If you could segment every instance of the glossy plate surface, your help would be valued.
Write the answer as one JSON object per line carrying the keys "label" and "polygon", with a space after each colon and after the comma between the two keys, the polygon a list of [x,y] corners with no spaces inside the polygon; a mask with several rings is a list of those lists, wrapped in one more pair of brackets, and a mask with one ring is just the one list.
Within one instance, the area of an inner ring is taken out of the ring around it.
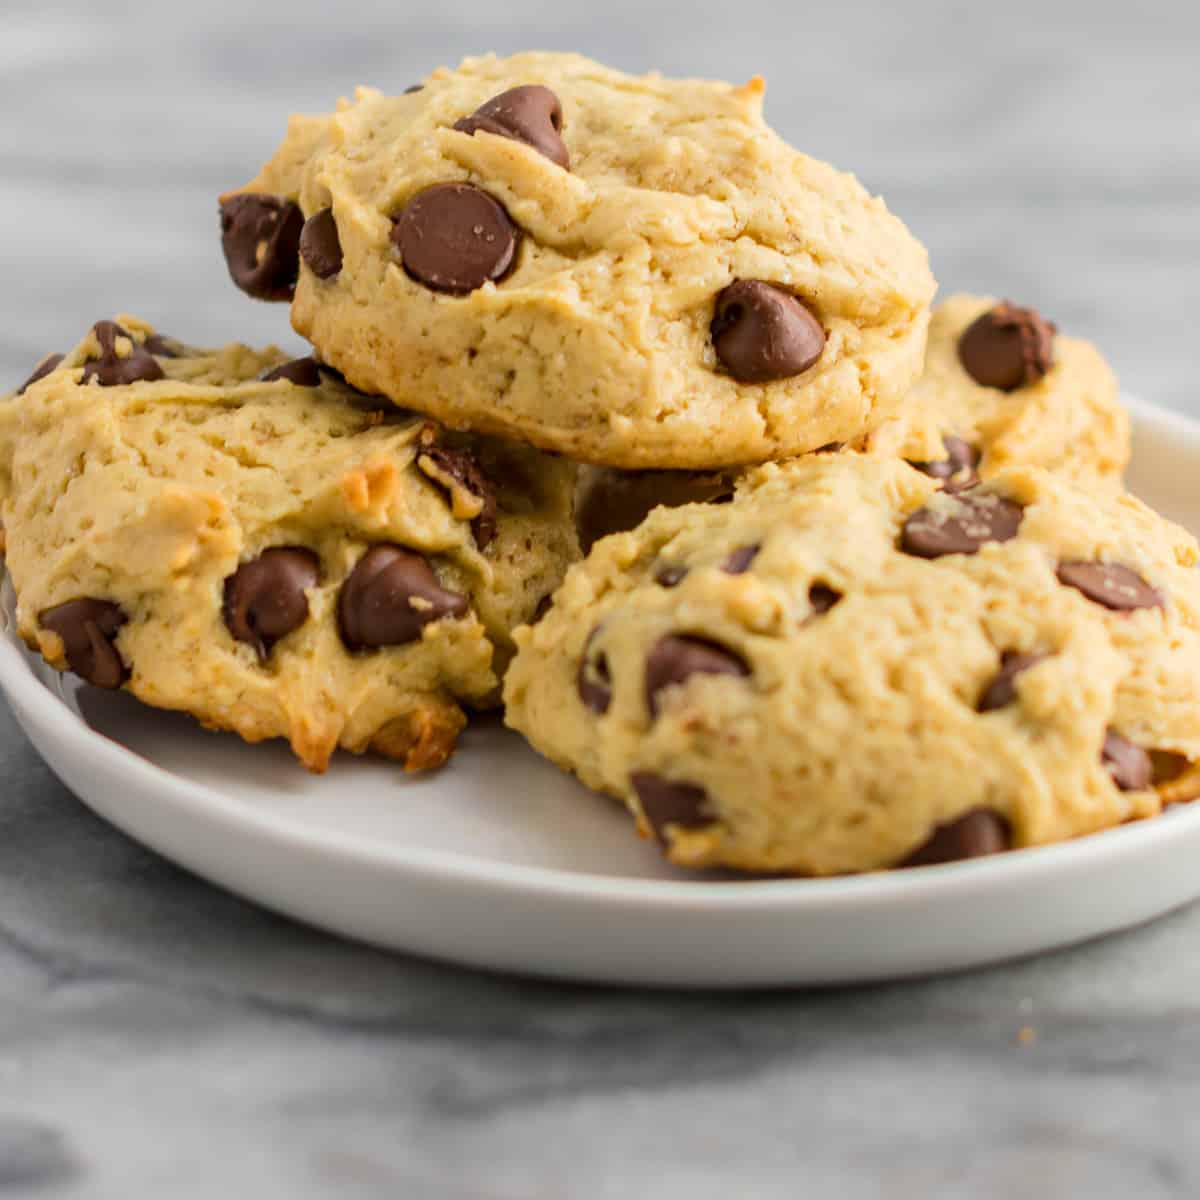
{"label": "glossy plate surface", "polygon": [[[51,767],[86,804],[128,834],[221,886],[300,920],[376,944],[468,964],[555,977],[629,984],[728,987],[849,982],[960,969],[1082,940],[1145,921],[1200,895],[1200,804],[1072,843],[916,871],[832,880],[698,881],[669,868],[610,800],[590,793],[544,762],[494,719],[471,728],[449,768],[427,778],[411,778],[384,762],[340,757],[326,777],[311,777],[278,745],[247,747],[231,736],[205,733],[184,717],[146,709],[131,698],[82,688],[50,671],[11,633],[12,597],[7,586],[0,618],[0,681],[23,728]],[[1200,423],[1132,401],[1136,428],[1131,488],[1166,515],[1200,531]]]}

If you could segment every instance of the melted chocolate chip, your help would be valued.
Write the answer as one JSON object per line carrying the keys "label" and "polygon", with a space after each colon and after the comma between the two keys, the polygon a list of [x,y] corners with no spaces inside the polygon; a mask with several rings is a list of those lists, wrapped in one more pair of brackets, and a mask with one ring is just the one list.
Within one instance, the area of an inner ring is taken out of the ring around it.
{"label": "melted chocolate chip", "polygon": [[1122,611],[1165,606],[1164,595],[1131,569],[1122,565],[1075,560],[1060,562],[1056,575],[1060,582],[1079,591],[1090,600],[1112,610]]}
{"label": "melted chocolate chip", "polygon": [[984,688],[981,693],[977,703],[977,711],[983,713],[1002,708],[1014,702],[1017,697],[1015,681],[1019,674],[1043,661],[1047,656],[1043,654],[1022,654],[1006,650],[1002,655],[1000,668]]}
{"label": "melted chocolate chip", "polygon": [[341,386],[346,389],[356,393],[355,399],[360,399],[366,400],[373,399],[352,386],[341,372],[329,364],[314,356],[318,369],[322,377]]}
{"label": "melted chocolate chip", "polygon": [[625,471],[613,469],[596,469],[585,475],[576,506],[576,522],[582,550],[587,553],[599,538],[635,529],[656,506],[677,507],[690,503],[708,502],[717,503],[732,499],[733,489],[729,475],[721,472],[699,472],[663,470]]}
{"label": "melted chocolate chip", "polygon": [[500,281],[508,275],[515,265],[521,234],[502,205],[482,189],[469,183],[435,184],[412,197],[395,220],[391,236],[408,276],[434,291],[460,295],[469,293],[490,281]]}
{"label": "melted chocolate chip", "polygon": [[663,564],[656,569],[653,577],[656,583],[666,588],[674,588],[688,575],[688,567],[678,564]]}
{"label": "melted chocolate chip", "polygon": [[762,547],[758,543],[734,548],[721,564],[721,568],[726,574],[737,575],[745,573],[753,563]]}
{"label": "melted chocolate chip", "polygon": [[744,383],[762,383],[790,378],[808,370],[819,360],[825,345],[825,333],[814,315],[792,294],[766,281],[739,279],[724,288],[718,295],[710,332],[718,359],[735,379]]}
{"label": "melted chocolate chip", "polygon": [[92,598],[81,598],[52,607],[39,613],[39,622],[42,627],[58,635],[63,644],[65,656],[70,670],[94,686],[107,689],[117,689],[129,675],[113,642],[126,618],[119,606],[113,602]]}
{"label": "melted chocolate chip", "polygon": [[321,368],[313,356],[307,356],[291,360],[262,372],[258,381],[265,382],[286,381],[300,387],[318,387],[321,382]]}
{"label": "melted chocolate chip", "polygon": [[1053,365],[1053,339],[1057,328],[1033,310],[1002,302],[975,320],[963,333],[958,343],[958,354],[963,367],[975,382],[983,386],[1009,391],[1035,383],[1046,375]]}
{"label": "melted chocolate chip", "polygon": [[589,635],[584,645],[577,673],[577,692],[584,705],[601,716],[607,712],[612,700],[611,674],[607,656],[602,652],[595,652],[594,643],[601,630],[598,625]]}
{"label": "melted chocolate chip", "polygon": [[750,675],[750,667],[740,656],[722,646],[698,637],[678,635],[665,635],[651,649],[646,659],[645,682],[646,703],[652,716],[657,717],[660,707],[659,696],[663,689],[683,683],[695,674],[716,674],[743,677]]}
{"label": "melted chocolate chip", "polygon": [[[164,378],[164,372],[154,357],[134,341],[128,332],[114,322],[105,320],[96,323],[92,330],[100,345],[101,351],[100,356],[85,362],[81,381],[87,383],[95,379],[100,386],[120,386],[142,381],[156,381]],[[123,358],[117,352],[117,338],[127,339],[133,344],[130,352]]]}
{"label": "melted chocolate chip", "polygon": [[669,780],[651,772],[636,772],[631,777],[631,783],[637,795],[644,815],[660,844],[667,845],[667,827],[697,828],[712,823],[707,811],[709,800],[706,790],[695,784]]}
{"label": "melted chocolate chip", "polygon": [[253,646],[260,659],[265,661],[275,643],[301,626],[308,619],[309,607],[306,591],[316,586],[319,576],[319,562],[316,555],[307,549],[296,547],[271,547],[254,560],[242,564],[224,583],[223,619],[233,638]]}
{"label": "melted chocolate chip", "polygon": [[562,110],[558,97],[549,88],[539,85],[524,85],[507,90],[488,101],[472,114],[457,121],[453,128],[469,135],[482,131],[525,143],[562,168],[569,169],[569,153],[561,138]]}
{"label": "melted chocolate chip", "polygon": [[1124,791],[1143,790],[1151,786],[1153,771],[1152,759],[1146,751],[1109,728],[1105,734],[1101,755],[1101,760],[1118,789]]}
{"label": "melted chocolate chip", "polygon": [[809,602],[815,614],[820,615],[828,611],[842,599],[842,594],[824,584],[818,584],[811,585],[808,594]]}
{"label": "melted chocolate chip", "polygon": [[52,353],[41,360],[30,376],[16,389],[16,395],[22,395],[31,386],[47,376],[57,368],[64,359],[64,355],[59,353]]}
{"label": "melted chocolate chip", "polygon": [[478,549],[483,550],[493,541],[497,530],[498,503],[494,489],[474,456],[468,450],[433,445],[421,450],[418,456],[418,466],[440,484],[439,475],[449,478],[482,501],[481,511],[471,522],[472,533]]}
{"label": "melted chocolate chip", "polygon": [[327,207],[305,220],[301,231],[298,246],[300,256],[318,278],[327,279],[338,274],[342,267],[343,255],[336,223],[331,209]]}
{"label": "melted chocolate chip", "polygon": [[898,865],[904,867],[932,865],[991,855],[1009,850],[1012,844],[1011,829],[1006,819],[994,810],[983,808],[975,808],[953,821],[936,826],[931,836]]}
{"label": "melted chocolate chip", "polygon": [[287,301],[292,298],[299,269],[299,243],[303,222],[302,210],[291,201],[272,195],[243,193],[223,199],[220,210],[222,245],[230,276],[237,287],[253,298],[274,301]]}
{"label": "melted chocolate chip", "polygon": [[343,642],[351,651],[404,644],[419,639],[424,626],[444,618],[461,618],[468,610],[467,597],[442,587],[427,560],[419,553],[396,545],[382,544],[373,547],[362,556],[342,586],[338,606],[339,628]]}
{"label": "melted chocolate chip", "polygon": [[182,346],[175,339],[171,339],[164,335],[155,333],[146,337],[143,343],[143,349],[157,357],[177,358],[182,356]]}
{"label": "melted chocolate chip", "polygon": [[962,439],[952,435],[948,435],[942,438],[948,457],[942,460],[920,461],[908,460],[914,468],[929,476],[943,481],[945,491],[962,491],[974,486],[979,480],[976,469],[981,459],[980,451]]}
{"label": "melted chocolate chip", "polygon": [[975,554],[985,543],[1009,541],[1016,536],[1022,519],[1022,508],[1013,502],[995,494],[983,492],[968,492],[956,497],[953,506],[921,508],[910,515],[904,523],[901,540],[901,549],[911,555],[931,559],[950,554]]}

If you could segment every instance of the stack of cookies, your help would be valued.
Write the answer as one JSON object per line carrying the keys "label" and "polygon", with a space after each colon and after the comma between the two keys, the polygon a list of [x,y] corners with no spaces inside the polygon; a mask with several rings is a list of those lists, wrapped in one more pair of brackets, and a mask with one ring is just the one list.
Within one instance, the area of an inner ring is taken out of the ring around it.
{"label": "stack of cookies", "polygon": [[313,354],[191,347],[128,315],[98,322],[70,353],[49,357],[0,408],[0,500],[21,636],[54,666],[253,740],[285,736],[308,768],[324,771],[336,749],[380,752],[415,770],[443,764],[470,712],[496,706],[538,751],[625,804],[635,825],[681,867],[823,875],[946,861],[1069,838],[1145,816],[1200,794],[1200,583],[1194,539],[1121,490],[1130,431],[1101,355],[1026,307],[961,295],[930,311],[935,286],[922,245],[852,178],[789,147],[762,120],[763,86],[625,76],[575,55],[472,58],[392,97],[364,88],[329,115],[292,118],[281,146],[249,185],[221,197],[221,239],[232,282],[254,299],[285,302]]}

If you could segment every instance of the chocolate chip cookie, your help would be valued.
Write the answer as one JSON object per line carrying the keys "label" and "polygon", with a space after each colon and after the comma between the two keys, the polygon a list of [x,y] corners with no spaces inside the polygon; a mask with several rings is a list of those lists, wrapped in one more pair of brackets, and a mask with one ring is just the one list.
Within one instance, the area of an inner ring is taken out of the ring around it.
{"label": "chocolate chip cookie", "polygon": [[[1116,378],[1092,344],[1065,336],[1033,310],[998,301],[957,294],[933,310],[924,372],[898,416],[847,447],[837,443],[818,448],[821,453],[851,448],[886,457],[901,457],[951,490],[964,488],[1012,465],[1040,466],[1096,485],[1118,482],[1130,456],[1129,418],[1119,401]],[[579,472],[577,507],[580,537],[585,551],[600,537],[633,529],[656,506],[731,499],[739,472],[628,471],[591,466]]]}
{"label": "chocolate chip cookie", "polygon": [[1037,311],[1010,302],[957,294],[934,309],[923,374],[897,417],[885,423],[865,440],[869,452],[903,457],[953,489],[1014,465],[1039,466],[1092,483],[1118,481],[1130,456],[1129,419],[1119,401],[1116,378],[1096,348],[1088,342],[1066,336]]}
{"label": "chocolate chip cookie", "polygon": [[126,687],[148,704],[190,712],[209,727],[234,730],[249,741],[285,736],[306,766],[321,772],[336,748],[379,751],[415,768],[438,766],[449,754],[464,723],[463,707],[494,704],[515,626],[530,618],[577,552],[570,516],[574,467],[522,447],[457,435],[356,391],[319,361],[239,346],[202,351],[163,337],[133,317],[99,322],[73,352],[42,364],[19,392],[0,402],[0,505],[7,536],[7,566],[17,593],[19,631],[50,663],[102,688]]}
{"label": "chocolate chip cookie", "polygon": [[1200,552],[1191,536],[1115,489],[1098,492],[1038,468],[1010,468],[957,492],[900,461],[833,453],[749,471],[731,502],[656,509],[636,531],[607,538],[570,572],[540,624],[518,631],[518,653],[505,683],[508,721],[541,751],[591,785],[623,799],[640,828],[679,866],[824,875],[939,862],[1066,839],[1155,814],[1200,792]]}
{"label": "chocolate chip cookie", "polygon": [[332,115],[294,119],[284,142],[256,179],[222,199],[221,238],[233,281],[253,297],[292,301],[292,324],[355,385],[459,427],[512,436],[584,461],[635,468],[713,468],[799,453],[861,435],[894,413],[921,368],[933,282],[924,250],[886,207],[847,175],[791,149],[762,117],[763,86],[627,76],[571,54],[528,53],[505,59],[482,57],[432,72],[419,89],[394,97],[364,88]]}

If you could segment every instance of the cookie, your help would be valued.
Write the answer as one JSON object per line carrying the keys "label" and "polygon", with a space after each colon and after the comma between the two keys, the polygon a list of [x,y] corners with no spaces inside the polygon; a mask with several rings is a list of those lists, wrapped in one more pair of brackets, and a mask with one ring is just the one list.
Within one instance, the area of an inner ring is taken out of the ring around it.
{"label": "cookie", "polygon": [[989,477],[1014,465],[1042,467],[1092,484],[1118,481],[1130,458],[1130,421],[1119,401],[1117,381],[1101,354],[1088,342],[1066,336],[1034,310],[991,299],[956,294],[933,310],[924,372],[899,414],[865,439],[868,452],[904,458],[954,487]]}
{"label": "cookie", "polygon": [[494,704],[515,626],[531,618],[577,552],[571,522],[572,466],[522,447],[446,434],[432,423],[358,393],[311,357],[290,361],[278,350],[198,350],[161,337],[140,320],[124,317],[100,323],[46,374],[0,404],[0,505],[7,536],[7,567],[16,589],[19,633],[56,668],[73,671],[98,687],[125,687],[147,704],[189,712],[209,727],[233,730],[249,741],[285,736],[307,768],[322,771],[336,748],[380,751],[415,769],[444,762],[464,724],[463,707]]}
{"label": "cookie", "polygon": [[518,631],[518,652],[506,681],[507,720],[539,750],[589,784],[623,799],[642,833],[657,837],[669,859],[680,866],[826,875],[932,862],[1067,839],[1153,814],[1200,791],[1200,582],[1196,541],[1128,495],[1089,489],[1039,469],[1009,468],[974,489],[952,493],[903,462],[846,453],[803,458],[748,473],[730,503],[656,509],[636,531],[604,539],[570,572],[539,625]]}
{"label": "cookie", "polygon": [[222,200],[222,241],[233,280],[253,297],[292,300],[292,325],[355,385],[458,427],[511,436],[584,461],[633,468],[711,468],[790,455],[861,435],[893,414],[921,368],[933,282],[924,248],[858,181],[787,146],[762,119],[762,80],[741,85],[620,74],[573,54],[528,53],[505,59],[486,56],[433,72],[418,90],[393,98],[365,88],[329,116],[294,119],[284,143],[255,180]]}
{"label": "cookie", "polygon": [[[1014,465],[1043,467],[1096,485],[1118,483],[1130,457],[1130,419],[1119,401],[1116,378],[1092,344],[1062,335],[1037,313],[1002,302],[958,294],[934,309],[924,371],[900,414],[849,447],[883,457],[902,457],[953,491]],[[635,528],[654,507],[730,498],[739,472],[628,471],[592,466],[579,471],[577,505],[581,543],[585,552],[598,537]],[[844,448],[836,443],[818,448],[821,453]]]}

